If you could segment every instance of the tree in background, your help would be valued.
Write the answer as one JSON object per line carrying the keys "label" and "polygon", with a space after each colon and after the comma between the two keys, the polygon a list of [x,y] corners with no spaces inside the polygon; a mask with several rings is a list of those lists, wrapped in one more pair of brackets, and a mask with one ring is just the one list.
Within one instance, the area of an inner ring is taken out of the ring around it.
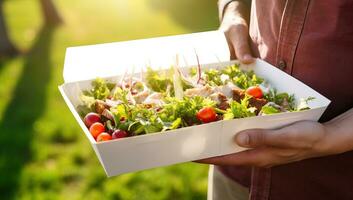
{"label": "tree in background", "polygon": [[13,56],[18,54],[19,52],[18,50],[11,41],[8,34],[6,24],[4,17],[3,8],[3,0],[0,0],[0,58],[6,56]]}
{"label": "tree in background", "polygon": [[[4,15],[3,8],[3,4],[4,0],[0,0],[0,59],[1,57],[10,56],[14,56],[20,53],[19,52],[19,51],[12,42],[10,38],[8,33]],[[40,0],[40,3],[43,16],[44,20],[44,26],[48,25],[53,26],[61,24],[63,21],[56,8],[52,0]]]}
{"label": "tree in background", "polygon": [[58,25],[62,23],[63,21],[56,8],[55,7],[54,2],[53,4],[52,0],[40,0],[41,7],[45,23],[45,25]]}

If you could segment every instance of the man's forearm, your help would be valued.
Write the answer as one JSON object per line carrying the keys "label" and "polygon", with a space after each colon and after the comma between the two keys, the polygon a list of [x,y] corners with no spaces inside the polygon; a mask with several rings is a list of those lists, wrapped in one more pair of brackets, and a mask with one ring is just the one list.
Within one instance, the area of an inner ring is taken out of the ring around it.
{"label": "man's forearm", "polygon": [[[224,32],[228,43],[232,59],[237,58],[240,62],[249,64],[254,61],[250,48],[249,41],[249,32],[248,23],[249,19],[250,7],[245,4],[244,1],[232,1],[225,5],[225,3],[229,1],[226,0],[219,0],[220,12],[220,16],[221,24],[219,30]],[[223,11],[222,5],[227,7]]]}
{"label": "man's forearm", "polygon": [[325,125],[327,128],[330,140],[328,143],[328,147],[326,148],[332,149],[333,153],[342,153],[344,152],[353,150],[353,108],[351,108],[351,109],[340,115],[330,121],[325,123]]}

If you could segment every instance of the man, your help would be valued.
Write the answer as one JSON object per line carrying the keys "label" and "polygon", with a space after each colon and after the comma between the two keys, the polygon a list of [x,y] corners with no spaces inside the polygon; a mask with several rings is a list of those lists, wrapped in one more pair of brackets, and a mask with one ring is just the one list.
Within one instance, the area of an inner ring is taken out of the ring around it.
{"label": "man", "polygon": [[211,173],[211,182],[209,190],[209,199],[249,199],[256,200],[269,199],[273,200],[292,199],[353,199],[353,78],[353,0],[330,1],[316,0],[264,0],[242,1],[220,0],[219,5],[221,24],[220,29],[224,31],[229,43],[232,52],[236,58],[245,63],[252,63],[254,56],[265,60],[305,83],[330,99],[332,102],[320,120],[320,123],[307,121],[298,122],[283,128],[275,130],[249,130],[238,133],[235,138],[237,145],[252,148],[244,152],[202,160],[201,162],[217,165]]}

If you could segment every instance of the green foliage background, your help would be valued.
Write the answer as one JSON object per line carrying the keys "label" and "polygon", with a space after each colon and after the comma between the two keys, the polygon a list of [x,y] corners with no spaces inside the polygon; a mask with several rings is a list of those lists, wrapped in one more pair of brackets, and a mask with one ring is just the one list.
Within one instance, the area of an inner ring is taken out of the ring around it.
{"label": "green foliage background", "polygon": [[119,41],[211,30],[216,29],[218,25],[216,0],[103,0],[58,0],[54,1],[66,24],[56,28],[44,26],[38,0],[6,0],[4,4],[6,20],[12,40],[24,53],[18,57],[0,61],[0,199],[154,199],[206,199],[208,166],[192,163],[188,163],[107,178],[87,140],[71,115],[56,87],[63,82],[62,74],[65,49],[70,46]]}

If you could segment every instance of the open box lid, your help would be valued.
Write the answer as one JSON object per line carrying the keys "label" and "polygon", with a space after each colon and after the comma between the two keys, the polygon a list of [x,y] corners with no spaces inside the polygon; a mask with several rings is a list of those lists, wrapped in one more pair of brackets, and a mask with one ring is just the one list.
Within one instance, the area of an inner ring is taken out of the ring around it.
{"label": "open box lid", "polygon": [[122,42],[118,42],[94,45],[74,47],[67,48],[65,58],[64,69],[63,74],[65,82],[69,82],[92,79],[99,77],[107,77],[122,74],[126,72],[126,70],[138,72],[142,68],[149,66],[153,68],[166,68],[175,63],[175,56],[179,55],[179,65],[196,65],[197,61],[195,52],[197,53],[200,63],[210,63],[226,61],[230,60],[230,55],[226,39],[223,32],[219,31],[204,32],[172,36],[152,38]]}

